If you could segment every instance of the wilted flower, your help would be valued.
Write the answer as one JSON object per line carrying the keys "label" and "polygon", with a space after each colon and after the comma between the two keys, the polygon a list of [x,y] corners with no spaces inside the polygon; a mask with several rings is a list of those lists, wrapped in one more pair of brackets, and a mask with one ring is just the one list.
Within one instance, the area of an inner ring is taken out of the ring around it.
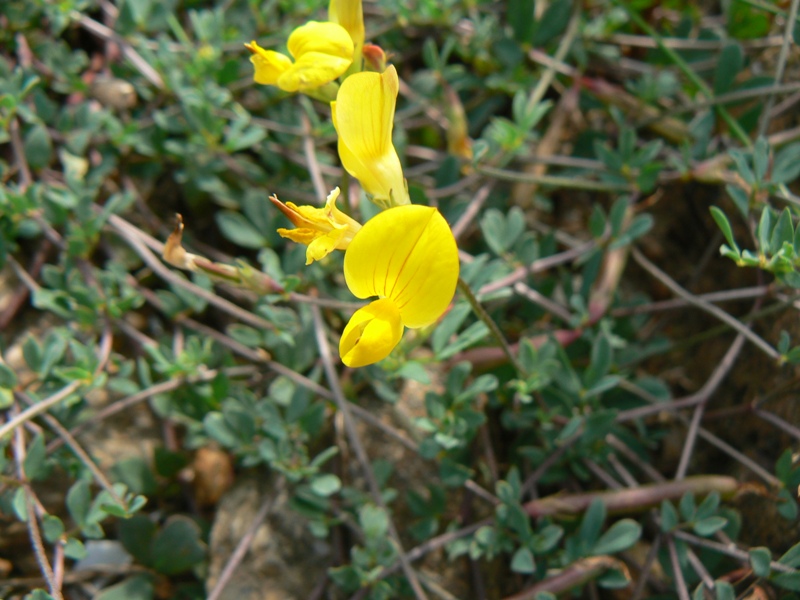
{"label": "wilted flower", "polygon": [[349,289],[357,298],[379,297],[353,314],[341,337],[339,348],[341,359],[348,367],[359,367],[374,363],[386,357],[401,339],[404,327],[419,328],[432,324],[441,316],[452,300],[458,279],[459,265],[457,246],[449,226],[437,209],[418,205],[406,205],[385,210],[366,223],[350,243],[345,255],[344,274]]}
{"label": "wilted flower", "polygon": [[336,206],[336,201],[340,193],[338,186],[328,196],[325,206],[321,208],[310,206],[298,206],[291,202],[283,203],[274,196],[270,196],[270,201],[295,225],[296,229],[286,229],[282,228],[277,230],[281,236],[296,242],[308,245],[306,256],[306,265],[310,264],[315,260],[319,260],[331,253],[334,249],[345,250],[361,227],[359,223],[341,211]]}

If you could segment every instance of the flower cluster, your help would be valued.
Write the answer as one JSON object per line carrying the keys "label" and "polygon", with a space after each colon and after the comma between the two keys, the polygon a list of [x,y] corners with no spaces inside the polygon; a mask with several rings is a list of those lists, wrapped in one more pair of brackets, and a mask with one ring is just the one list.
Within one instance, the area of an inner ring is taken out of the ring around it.
{"label": "flower cluster", "polygon": [[[278,230],[279,235],[307,245],[306,264],[322,259],[335,250],[345,250],[344,277],[349,290],[360,299],[376,298],[353,314],[341,336],[339,351],[345,366],[358,367],[378,362],[389,355],[401,339],[405,328],[419,328],[434,324],[448,307],[455,292],[459,270],[458,250],[450,227],[436,208],[411,204],[400,160],[391,138],[400,79],[394,66],[385,67],[385,56],[376,46],[365,45],[361,0],[331,0],[328,22],[310,22],[294,30],[287,43],[291,58],[251,43],[245,45],[251,51],[256,83],[275,85],[288,92],[303,92],[320,98],[319,90],[343,78],[330,105],[332,120],[338,136],[338,151],[344,169],[359,182],[370,199],[383,210],[362,226],[336,207],[339,189],[331,191],[323,208],[298,205],[269,198],[296,227]],[[362,58],[373,71],[362,71]]]}

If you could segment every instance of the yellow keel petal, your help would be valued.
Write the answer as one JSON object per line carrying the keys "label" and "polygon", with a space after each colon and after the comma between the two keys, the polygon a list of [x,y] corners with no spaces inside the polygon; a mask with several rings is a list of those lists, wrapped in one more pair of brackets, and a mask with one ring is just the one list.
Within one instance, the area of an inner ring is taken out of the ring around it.
{"label": "yellow keel petal", "polygon": [[399,312],[390,299],[379,299],[360,309],[353,314],[342,335],[339,346],[339,351],[343,362],[346,366],[355,368],[375,363],[387,357],[402,338],[403,328]]}

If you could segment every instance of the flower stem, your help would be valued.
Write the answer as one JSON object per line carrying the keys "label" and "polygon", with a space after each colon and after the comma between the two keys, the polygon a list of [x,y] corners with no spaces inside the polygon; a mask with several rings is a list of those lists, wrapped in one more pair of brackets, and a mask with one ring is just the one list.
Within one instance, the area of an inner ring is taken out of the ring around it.
{"label": "flower stem", "polygon": [[518,362],[512,351],[510,346],[497,324],[486,311],[477,299],[467,283],[460,277],[458,279],[458,287],[466,298],[478,318],[485,323],[514,368],[521,377],[525,377],[526,373]]}

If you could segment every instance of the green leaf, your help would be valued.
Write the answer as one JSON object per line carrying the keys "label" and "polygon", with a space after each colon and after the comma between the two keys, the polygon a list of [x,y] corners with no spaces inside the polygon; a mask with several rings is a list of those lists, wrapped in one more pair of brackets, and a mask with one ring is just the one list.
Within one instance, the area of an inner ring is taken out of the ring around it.
{"label": "green leaf", "polygon": [[750,201],[748,195],[743,189],[732,184],[727,184],[725,188],[732,200],[743,216],[747,219],[750,211],[749,207]]}
{"label": "green leaf", "polygon": [[83,543],[79,540],[70,536],[65,543],[64,550],[65,556],[73,560],[80,560],[86,557],[87,552]]}
{"label": "green leaf", "polygon": [[735,590],[732,585],[725,581],[715,580],[716,600],[736,600],[736,595]]}
{"label": "green leaf", "polygon": [[25,487],[19,487],[14,491],[11,503],[12,508],[14,513],[19,520],[26,523],[28,519],[27,500],[27,493]]}
{"label": "green leaf", "polygon": [[671,531],[676,528],[679,522],[679,519],[677,511],[672,503],[667,500],[663,500],[661,504],[661,524],[660,524],[662,532],[666,533]]}
{"label": "green leaf", "polygon": [[611,569],[597,578],[597,582],[600,587],[607,589],[622,589],[627,587],[630,585],[631,581],[628,575],[621,569]]}
{"label": "green leaf", "polygon": [[710,211],[713,218],[722,232],[729,246],[738,254],[740,254],[739,248],[735,241],[730,223],[726,215],[717,206],[711,206]]}
{"label": "green leaf", "polygon": [[698,508],[695,517],[696,520],[701,520],[714,515],[718,508],[720,503],[720,494],[715,490],[706,496]]}
{"label": "green leaf", "polygon": [[386,537],[388,531],[389,525],[388,517],[385,511],[381,508],[371,504],[365,504],[359,511],[359,522],[367,540],[378,540]]}
{"label": "green leaf", "polygon": [[323,474],[312,479],[310,485],[313,492],[318,495],[324,497],[328,497],[338,492],[342,486],[341,481],[338,476],[331,474]]}
{"label": "green leaf", "polygon": [[755,547],[750,549],[749,553],[750,563],[755,575],[759,577],[768,577],[771,570],[770,563],[772,558],[770,550],[765,547]]}
{"label": "green leaf", "polygon": [[696,534],[702,537],[707,537],[720,530],[726,526],[728,522],[726,518],[719,516],[713,516],[698,521],[693,524],[693,528]]}
{"label": "green leaf", "polygon": [[187,517],[179,515],[173,515],[167,521],[162,530],[157,533],[151,544],[151,555],[152,565],[155,570],[166,575],[173,575],[187,571],[202,561],[206,555],[206,549],[200,537],[201,533],[200,529],[196,523]]}
{"label": "green leaf", "polygon": [[789,567],[796,569],[800,567],[800,542],[794,545],[785,553],[778,559],[778,562]]}
{"label": "green leaf", "polygon": [[731,42],[726,45],[721,51],[717,60],[713,81],[713,90],[715,95],[723,94],[731,89],[736,77],[741,72],[743,61],[743,52],[739,43]]}
{"label": "green leaf", "polygon": [[800,176],[800,142],[796,142],[782,148],[775,153],[771,177],[771,182],[788,184],[792,182]]}
{"label": "green leaf", "polygon": [[521,547],[513,555],[511,563],[511,570],[518,573],[529,574],[535,572],[535,561],[532,552],[526,547]]}
{"label": "green leaf", "polygon": [[237,447],[239,443],[239,438],[229,425],[225,417],[221,412],[208,412],[203,420],[203,425],[208,435],[225,447],[230,448]]}
{"label": "green leaf", "polygon": [[119,537],[120,541],[127,551],[138,561],[143,564],[147,565],[151,565],[151,545],[157,529],[156,525],[151,519],[144,515],[140,514],[119,522]]}
{"label": "green leaf", "polygon": [[61,537],[65,531],[64,525],[60,518],[54,515],[46,514],[42,520],[42,531],[45,539],[50,543],[56,543]]}
{"label": "green leaf", "polygon": [[679,509],[683,521],[692,522],[695,518],[696,507],[694,494],[691,492],[686,492],[682,497],[679,503]]}
{"label": "green leaf", "polygon": [[71,517],[75,521],[78,526],[83,527],[86,523],[90,508],[91,502],[91,495],[88,482],[79,479],[69,490],[66,497],[66,504]]}
{"label": "green leaf", "polygon": [[24,149],[27,162],[31,169],[37,170],[47,166],[51,162],[53,155],[53,150],[52,141],[46,127],[42,125],[35,125],[26,134],[24,140]]}
{"label": "green leaf", "polygon": [[458,336],[456,340],[444,348],[441,352],[437,353],[436,358],[443,361],[457,354],[463,350],[479,342],[489,335],[490,331],[486,324],[481,321],[477,321],[468,327]]}
{"label": "green leaf", "polygon": [[531,43],[533,38],[536,26],[535,13],[535,0],[509,0],[507,5],[506,18],[508,23],[511,27],[514,38],[518,43]]}
{"label": "green leaf", "polygon": [[608,373],[612,363],[613,356],[611,344],[605,335],[598,335],[595,340],[592,349],[589,367],[584,374],[584,386],[589,389],[596,384],[600,379]]}
{"label": "green leaf", "polygon": [[42,349],[36,339],[31,335],[25,341],[23,345],[23,356],[28,367],[35,372],[39,372],[42,362]]}
{"label": "green leaf", "polygon": [[534,46],[542,46],[562,33],[565,29],[569,20],[572,9],[573,1],[562,0],[550,3],[542,16],[534,35],[532,42]]}
{"label": "green leaf", "polygon": [[621,197],[615,201],[610,210],[609,219],[611,226],[611,231],[612,237],[617,237],[620,235],[623,223],[624,217],[628,207],[628,199],[625,197]]}
{"label": "green leaf", "polygon": [[397,377],[414,381],[424,384],[429,384],[431,380],[428,372],[425,368],[423,364],[415,361],[411,361],[403,364],[393,375]]}
{"label": "green leaf", "polygon": [[524,230],[525,223],[524,214],[519,207],[512,207],[507,216],[497,209],[488,209],[479,223],[487,244],[495,254],[502,256],[514,243],[519,236]]}
{"label": "green leaf", "polygon": [[770,579],[772,583],[780,587],[791,591],[800,592],[800,572],[795,572],[793,573],[781,573],[774,576]]}
{"label": "green leaf", "polygon": [[55,600],[54,597],[49,594],[43,590],[38,589],[25,596],[23,600]]}
{"label": "green leaf", "polygon": [[47,455],[43,435],[40,433],[35,436],[33,441],[28,447],[23,466],[27,479],[35,481],[45,478],[49,473],[49,468],[47,462]]}
{"label": "green leaf", "polygon": [[758,245],[759,251],[765,254],[770,254],[770,236],[772,229],[772,211],[768,206],[764,206],[756,233],[758,240]]}
{"label": "green leaf", "polygon": [[533,537],[530,545],[533,552],[537,554],[544,554],[552,550],[562,538],[564,534],[563,528],[557,525],[547,525],[536,533]]}
{"label": "green leaf", "polygon": [[591,553],[595,555],[610,554],[624,550],[633,546],[640,537],[642,530],[641,525],[632,519],[623,519],[613,524],[609,530],[604,533],[592,548]]}
{"label": "green leaf", "polygon": [[443,350],[449,342],[451,338],[458,330],[471,311],[471,307],[466,303],[462,302],[455,305],[447,314],[436,328],[431,339],[431,344],[434,351],[437,355]]}
{"label": "green leaf", "polygon": [[215,218],[218,226],[226,238],[240,246],[247,248],[260,249],[267,245],[267,240],[251,223],[243,214],[237,212],[227,211],[223,211],[215,214]]}
{"label": "green leaf", "polygon": [[770,156],[770,150],[769,145],[765,138],[760,136],[756,141],[753,150],[753,163],[756,180],[760,182],[764,180],[768,169]]}
{"label": "green leaf", "polygon": [[17,379],[16,375],[13,370],[4,363],[0,361],[0,387],[5,389],[12,390],[17,386]]}
{"label": "green leaf", "polygon": [[581,541],[587,545],[587,547],[591,547],[596,543],[606,517],[606,507],[602,500],[597,498],[592,501],[583,518],[579,531],[579,537]]}
{"label": "green leaf", "polygon": [[95,600],[152,600],[155,592],[152,577],[148,575],[137,575],[124,580],[124,581],[104,589],[98,594],[94,596]]}
{"label": "green leaf", "polygon": [[130,491],[137,494],[144,494],[148,495],[155,494],[158,486],[154,475],[150,467],[146,461],[139,457],[135,457],[122,460],[112,466],[111,472],[115,480],[125,484]]}
{"label": "green leaf", "polygon": [[772,232],[770,240],[770,249],[773,254],[778,252],[782,247],[784,243],[788,243],[789,245],[793,245],[794,239],[794,231],[791,213],[788,207],[782,212]]}

